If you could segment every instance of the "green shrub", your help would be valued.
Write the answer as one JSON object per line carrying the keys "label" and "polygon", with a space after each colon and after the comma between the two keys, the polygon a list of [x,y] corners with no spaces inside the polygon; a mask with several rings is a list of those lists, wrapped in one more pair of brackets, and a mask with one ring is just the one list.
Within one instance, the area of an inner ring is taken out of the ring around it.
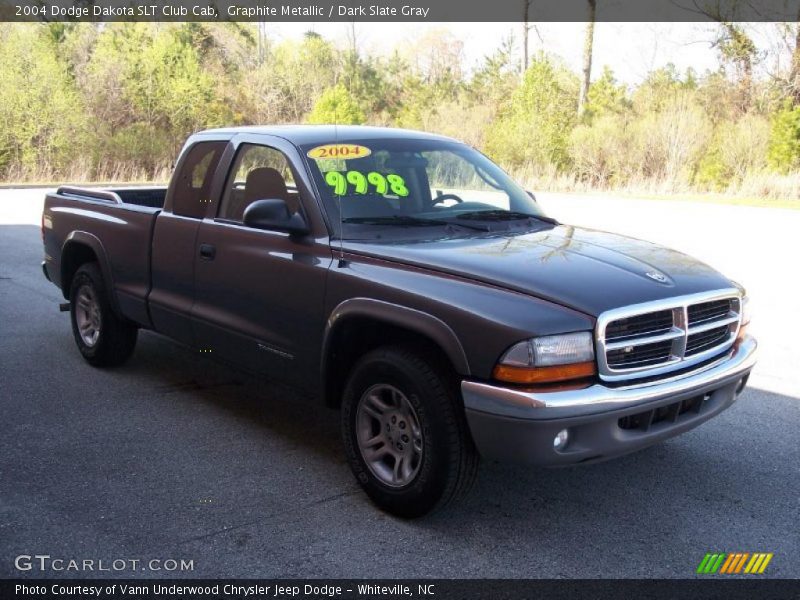
{"label": "green shrub", "polygon": [[598,117],[611,114],[623,114],[630,109],[631,103],[627,96],[627,92],[625,86],[618,84],[610,68],[605,65],[602,75],[590,85],[588,92],[588,101],[584,112],[588,120]]}
{"label": "green shrub", "polygon": [[503,163],[514,167],[529,165],[535,168],[545,168],[551,164],[560,169],[567,167],[570,161],[569,150],[569,136],[577,120],[578,79],[572,72],[542,55],[532,62],[521,84],[515,91],[507,108],[503,110],[487,135],[486,148],[489,154]]}
{"label": "green shrub", "polygon": [[769,165],[779,172],[786,173],[800,166],[800,106],[793,107],[787,106],[778,112],[773,119],[769,143],[768,156]]}
{"label": "green shrub", "polygon": [[312,124],[362,124],[365,120],[365,116],[354,98],[342,84],[338,84],[324,91],[306,118],[306,122]]}
{"label": "green shrub", "polygon": [[726,188],[730,181],[731,174],[724,161],[722,155],[719,142],[715,141],[700,160],[695,175],[695,182],[703,188],[721,192]]}
{"label": "green shrub", "polygon": [[59,59],[53,38],[45,26],[30,24],[9,25],[5,23],[0,30],[0,177],[6,177],[9,171],[14,171],[16,176],[27,173],[37,175],[43,172],[63,172],[74,151],[84,138],[88,125],[88,117],[84,111],[67,66]]}
{"label": "green shrub", "polygon": [[723,191],[732,185],[737,185],[750,174],[758,173],[764,169],[770,132],[770,125],[766,118],[758,115],[745,115],[734,123],[724,122],[719,124],[712,140],[698,164],[695,181],[700,186],[718,191]]}
{"label": "green shrub", "polygon": [[580,181],[603,187],[610,184],[623,183],[631,175],[628,160],[633,141],[631,129],[625,118],[617,115],[609,114],[597,118],[590,124],[579,125],[571,134],[569,149],[574,171]]}

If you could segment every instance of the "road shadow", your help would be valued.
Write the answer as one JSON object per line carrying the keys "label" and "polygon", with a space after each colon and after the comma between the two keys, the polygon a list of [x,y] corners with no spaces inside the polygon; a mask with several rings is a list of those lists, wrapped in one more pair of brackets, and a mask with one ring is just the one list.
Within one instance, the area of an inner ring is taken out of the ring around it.
{"label": "road shadow", "polygon": [[[800,399],[749,388],[728,411],[686,434],[634,454],[598,464],[552,469],[484,461],[474,490],[469,499],[443,513],[415,522],[444,530],[456,520],[502,511],[506,518],[528,520],[533,512],[557,519],[568,514],[574,519],[576,509],[594,518],[604,511],[621,516],[621,506],[630,518],[640,509],[646,514],[654,510],[648,498],[677,493],[669,508],[682,513],[694,506],[730,500],[735,505],[750,497],[762,498],[766,488],[764,462],[780,467],[789,455],[800,456],[789,438],[778,437],[755,452],[742,452],[768,431],[775,435],[775,414],[783,414],[785,425],[800,420]],[[339,411],[325,408],[319,399],[273,384],[210,359],[156,335],[145,332],[133,360],[119,372],[143,385],[152,385],[167,398],[175,392],[190,393],[193,401],[210,403],[225,410],[234,418],[246,419],[272,435],[285,436],[315,458],[339,467],[343,462],[339,436]]]}
{"label": "road shadow", "polygon": [[[536,468],[483,461],[476,485],[468,497],[442,511],[415,521],[394,520],[371,505],[357,489],[343,458],[338,430],[338,412],[323,407],[317,399],[300,395],[203,358],[158,337],[146,335],[134,361],[125,370],[125,375],[159,387],[167,400],[173,388],[191,393],[192,400],[222,408],[229,417],[257,426],[265,435],[283,438],[290,447],[298,448],[304,462],[315,464],[309,471],[333,473],[327,480],[331,497],[344,492],[346,499],[337,498],[337,509],[380,522],[382,528],[428,539],[458,554],[469,549],[482,555],[482,561],[473,574],[502,573],[512,576],[537,576],[524,568],[508,564],[508,553],[528,553],[542,546],[548,551],[549,576],[574,576],[570,564],[581,572],[601,572],[609,558],[641,565],[640,576],[651,576],[660,570],[640,560],[660,545],[697,548],[764,547],[764,540],[770,540],[769,552],[780,546],[775,540],[786,540],[784,519],[774,519],[775,513],[797,516],[796,497],[786,483],[798,480],[800,457],[793,428],[800,426],[800,400],[753,389],[746,391],[728,412],[688,433],[638,453],[599,464],[557,469]],[[768,431],[775,437],[768,445],[753,444]],[[661,576],[676,576],[671,565],[663,565]],[[781,567],[776,562],[771,575],[780,577]],[[775,423],[774,414],[784,415],[780,427]],[[264,460],[280,460],[274,456],[264,456]]]}

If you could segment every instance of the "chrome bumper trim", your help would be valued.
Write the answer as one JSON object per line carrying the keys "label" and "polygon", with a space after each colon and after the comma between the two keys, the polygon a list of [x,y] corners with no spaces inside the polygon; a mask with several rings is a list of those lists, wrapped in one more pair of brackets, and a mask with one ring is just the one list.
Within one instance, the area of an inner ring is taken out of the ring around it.
{"label": "chrome bumper trim", "polygon": [[743,377],[751,370],[756,361],[757,341],[748,335],[726,355],[724,359],[701,371],[688,374],[682,377],[617,388],[596,384],[583,389],[546,392],[530,392],[466,380],[462,381],[461,388],[466,409],[510,417],[542,420],[591,414],[627,407],[689,393],[714,389]]}

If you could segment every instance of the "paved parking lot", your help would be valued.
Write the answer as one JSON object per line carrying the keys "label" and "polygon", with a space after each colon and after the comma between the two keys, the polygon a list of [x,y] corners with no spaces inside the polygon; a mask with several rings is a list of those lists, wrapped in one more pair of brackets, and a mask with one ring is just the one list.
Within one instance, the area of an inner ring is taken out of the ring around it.
{"label": "paved parking lot", "polygon": [[[0,569],[1,577],[18,576],[13,559],[20,554],[44,554],[67,559],[192,560],[196,577],[691,577],[701,557],[708,551],[763,551],[776,553],[766,575],[800,578],[800,485],[799,313],[796,260],[800,254],[800,212],[583,196],[540,195],[547,212],[565,221],[629,233],[689,251],[748,285],[754,298],[763,353],[749,389],[729,411],[688,434],[629,457],[595,466],[550,470],[484,463],[472,496],[446,512],[408,523],[378,512],[358,490],[339,449],[338,414],[287,390],[267,385],[215,363],[154,334],[143,333],[133,359],[122,369],[99,371],[84,364],[73,344],[67,315],[58,312],[59,292],[40,275],[40,190],[0,190]],[[159,576],[173,573],[149,571],[141,575]]]}

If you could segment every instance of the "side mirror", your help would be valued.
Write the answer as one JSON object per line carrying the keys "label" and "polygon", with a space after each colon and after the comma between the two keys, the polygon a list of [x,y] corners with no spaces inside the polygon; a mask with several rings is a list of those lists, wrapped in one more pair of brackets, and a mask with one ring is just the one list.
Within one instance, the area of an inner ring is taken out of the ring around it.
{"label": "side mirror", "polygon": [[243,224],[249,227],[266,230],[284,231],[292,234],[303,235],[309,233],[309,228],[302,216],[298,213],[290,214],[286,202],[281,199],[265,199],[252,202],[245,210],[243,216]]}

